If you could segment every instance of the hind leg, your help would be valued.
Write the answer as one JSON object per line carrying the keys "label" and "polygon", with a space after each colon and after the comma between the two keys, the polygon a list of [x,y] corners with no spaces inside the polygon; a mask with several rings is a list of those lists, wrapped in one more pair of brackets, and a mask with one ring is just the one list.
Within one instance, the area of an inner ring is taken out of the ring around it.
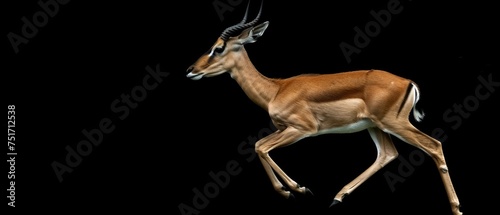
{"label": "hind leg", "polygon": [[377,157],[374,163],[367,169],[361,174],[343,188],[335,197],[330,207],[342,201],[344,197],[352,192],[370,177],[387,164],[393,160],[399,155],[389,135],[378,128],[374,127],[368,129],[369,133],[375,144],[377,149]]}
{"label": "hind leg", "polygon": [[457,196],[454,189],[445,159],[441,143],[437,140],[427,135],[416,128],[408,122],[399,122],[396,126],[392,125],[387,127],[386,131],[396,136],[402,140],[410,144],[419,148],[428,154],[434,161],[440,173],[441,178],[448,196],[451,206],[452,211],[454,215],[461,215],[460,208],[460,204]]}

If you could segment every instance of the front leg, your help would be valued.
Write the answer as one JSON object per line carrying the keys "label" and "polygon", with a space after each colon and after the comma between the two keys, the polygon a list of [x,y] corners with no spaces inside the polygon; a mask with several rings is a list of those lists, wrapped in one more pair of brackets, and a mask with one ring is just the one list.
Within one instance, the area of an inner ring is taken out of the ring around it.
{"label": "front leg", "polygon": [[279,180],[276,178],[275,172],[279,176],[290,189],[296,192],[302,193],[304,194],[308,193],[312,194],[312,192],[308,189],[299,185],[284,172],[272,159],[269,155],[269,153],[272,149],[289,145],[297,141],[306,135],[305,133],[291,127],[289,127],[282,131],[277,131],[262,139],[257,142],[255,148],[258,155],[271,181],[275,190],[279,193],[286,198],[293,198],[293,194],[286,190]]}
{"label": "front leg", "polygon": [[259,158],[267,174],[270,179],[274,189],[281,195],[285,197],[286,199],[293,198],[293,194],[289,191],[286,190],[286,186],[285,188],[282,183],[279,181],[271,167],[263,158],[259,156]]}

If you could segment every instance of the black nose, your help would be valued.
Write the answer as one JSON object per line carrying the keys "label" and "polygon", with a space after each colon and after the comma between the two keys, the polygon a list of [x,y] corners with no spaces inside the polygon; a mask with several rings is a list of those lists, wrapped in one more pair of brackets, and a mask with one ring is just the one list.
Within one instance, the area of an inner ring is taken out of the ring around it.
{"label": "black nose", "polygon": [[194,67],[192,64],[186,71],[188,73],[192,71],[193,71]]}

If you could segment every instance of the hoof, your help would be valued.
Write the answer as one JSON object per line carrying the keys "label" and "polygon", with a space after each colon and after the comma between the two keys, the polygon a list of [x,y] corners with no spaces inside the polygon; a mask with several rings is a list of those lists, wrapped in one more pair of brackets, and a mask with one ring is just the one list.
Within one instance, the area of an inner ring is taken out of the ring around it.
{"label": "hoof", "polygon": [[329,207],[331,208],[332,207],[335,205],[336,205],[341,202],[337,200],[333,200],[333,202],[331,203]]}
{"label": "hoof", "polygon": [[305,195],[310,196],[314,196],[313,192],[309,189],[307,188],[305,188]]}
{"label": "hoof", "polygon": [[289,193],[289,195],[287,199],[287,200],[292,201],[293,201],[295,200],[295,196],[291,193]]}

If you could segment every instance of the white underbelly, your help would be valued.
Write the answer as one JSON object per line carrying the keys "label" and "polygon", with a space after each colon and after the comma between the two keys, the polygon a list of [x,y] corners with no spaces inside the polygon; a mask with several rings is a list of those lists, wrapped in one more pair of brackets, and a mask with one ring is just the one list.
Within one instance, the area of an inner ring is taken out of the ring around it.
{"label": "white underbelly", "polygon": [[363,119],[358,121],[354,123],[348,124],[343,126],[326,129],[321,130],[315,134],[311,135],[314,136],[330,133],[352,133],[361,131],[371,127],[374,127],[375,125],[371,120],[367,119]]}

